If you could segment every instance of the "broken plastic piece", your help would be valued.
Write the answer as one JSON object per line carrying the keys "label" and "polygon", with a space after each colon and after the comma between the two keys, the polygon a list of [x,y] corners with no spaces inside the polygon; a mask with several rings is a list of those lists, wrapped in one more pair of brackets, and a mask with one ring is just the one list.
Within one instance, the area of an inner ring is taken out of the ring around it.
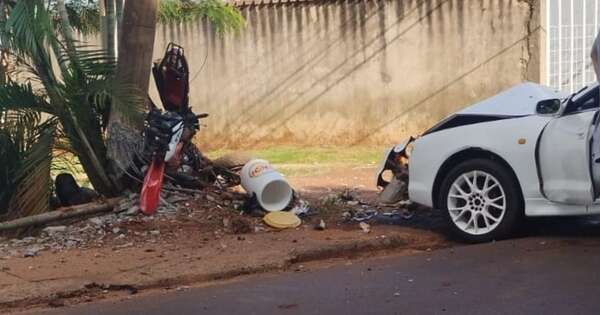
{"label": "broken plastic piece", "polygon": [[165,162],[159,158],[155,158],[151,164],[145,177],[143,187],[140,196],[140,208],[143,213],[147,215],[151,215],[155,213],[157,207],[160,199],[160,195],[165,167]]}
{"label": "broken plastic piece", "polygon": [[302,223],[299,217],[292,213],[284,211],[275,211],[271,212],[264,216],[263,221],[268,225],[272,227],[281,229],[298,227]]}

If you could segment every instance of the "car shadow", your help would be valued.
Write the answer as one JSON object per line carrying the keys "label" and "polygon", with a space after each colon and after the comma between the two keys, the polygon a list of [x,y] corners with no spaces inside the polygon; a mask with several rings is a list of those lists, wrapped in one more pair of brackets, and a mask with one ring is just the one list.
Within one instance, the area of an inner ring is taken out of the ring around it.
{"label": "car shadow", "polygon": [[600,237],[600,215],[593,215],[589,216],[575,216],[553,217],[527,218],[517,234],[520,237],[542,236],[553,237]]}
{"label": "car shadow", "polygon": [[[526,218],[519,228],[511,238],[540,237],[600,237],[600,214],[591,216],[571,216]],[[449,232],[446,222],[441,211],[415,204],[405,207],[383,207],[378,204],[377,199],[378,191],[366,188],[354,188],[367,208],[377,210],[381,213],[390,212],[394,210],[405,211],[408,215],[400,220],[385,222],[370,221],[369,224],[386,224],[406,227],[438,233],[450,241],[455,242],[462,242]],[[302,190],[302,196],[309,200],[313,206],[319,207],[319,200],[325,196],[342,192],[348,186],[304,186]]]}

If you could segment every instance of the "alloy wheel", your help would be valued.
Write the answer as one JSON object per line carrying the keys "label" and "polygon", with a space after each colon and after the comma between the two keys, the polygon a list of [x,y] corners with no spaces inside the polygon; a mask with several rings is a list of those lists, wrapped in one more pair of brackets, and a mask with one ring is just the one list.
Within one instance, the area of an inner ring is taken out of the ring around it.
{"label": "alloy wheel", "polygon": [[501,222],[506,212],[506,194],[500,182],[492,175],[486,172],[479,170],[474,170],[459,175],[454,181],[450,187],[447,198],[447,204],[450,217],[454,224],[461,230],[466,233],[474,235],[480,235],[488,233],[494,230]]}

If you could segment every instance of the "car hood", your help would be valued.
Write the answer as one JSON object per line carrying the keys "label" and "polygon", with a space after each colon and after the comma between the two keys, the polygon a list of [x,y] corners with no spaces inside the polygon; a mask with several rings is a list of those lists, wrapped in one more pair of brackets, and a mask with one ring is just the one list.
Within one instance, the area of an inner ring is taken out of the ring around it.
{"label": "car hood", "polygon": [[536,106],[539,101],[547,99],[558,98],[562,98],[567,97],[565,93],[553,90],[551,88],[530,82],[526,82],[512,87],[498,94],[470,106],[456,113],[460,115],[477,115],[500,116],[523,116],[535,114]]}
{"label": "car hood", "polygon": [[558,98],[561,99],[567,97],[566,93],[556,91],[544,86],[530,82],[526,82],[512,87],[500,93],[461,110],[447,117],[422,134],[425,135],[447,129],[474,124],[533,115],[535,114],[537,103],[542,100]]}

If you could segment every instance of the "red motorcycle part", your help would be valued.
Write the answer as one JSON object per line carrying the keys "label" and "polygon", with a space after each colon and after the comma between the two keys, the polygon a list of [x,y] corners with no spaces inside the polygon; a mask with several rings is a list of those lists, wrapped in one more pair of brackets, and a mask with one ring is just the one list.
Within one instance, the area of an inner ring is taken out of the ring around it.
{"label": "red motorcycle part", "polygon": [[152,215],[156,212],[160,199],[160,193],[162,185],[165,168],[165,162],[160,158],[154,158],[146,174],[140,196],[140,208],[143,213],[147,215]]}

